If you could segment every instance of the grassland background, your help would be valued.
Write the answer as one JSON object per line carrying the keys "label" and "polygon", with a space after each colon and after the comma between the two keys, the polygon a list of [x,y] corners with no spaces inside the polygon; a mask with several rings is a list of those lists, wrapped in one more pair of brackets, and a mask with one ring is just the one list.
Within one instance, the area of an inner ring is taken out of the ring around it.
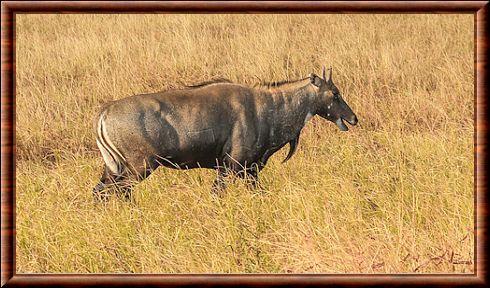
{"label": "grassland background", "polygon": [[[17,191],[16,238],[17,272],[172,272],[268,272],[388,273],[405,272],[473,272],[474,242],[473,199],[473,15],[21,15],[16,15]],[[334,79],[360,120],[360,125],[343,134],[331,123],[316,117],[303,129],[298,153],[287,164],[281,164],[287,148],[276,154],[261,175],[266,193],[251,192],[239,180],[231,184],[224,199],[214,199],[209,192],[215,173],[207,170],[180,171],[160,169],[135,189],[136,205],[113,198],[106,206],[93,204],[91,192],[100,175],[103,163],[95,144],[92,120],[102,103],[139,93],[153,92],[222,76],[249,85],[260,80],[277,80],[301,78],[312,72],[321,73],[321,65],[334,66]]]}

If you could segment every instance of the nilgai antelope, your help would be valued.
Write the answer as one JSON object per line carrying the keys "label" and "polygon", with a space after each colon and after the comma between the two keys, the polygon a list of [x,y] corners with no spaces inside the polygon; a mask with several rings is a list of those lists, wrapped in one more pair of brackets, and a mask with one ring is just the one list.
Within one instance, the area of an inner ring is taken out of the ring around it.
{"label": "nilgai antelope", "polygon": [[261,84],[252,88],[225,80],[207,82],[177,90],[170,90],[158,93],[138,95],[111,102],[104,107],[96,119],[97,144],[105,163],[104,171],[99,183],[93,190],[94,196],[100,199],[107,199],[109,188],[115,186],[120,193],[131,199],[132,185],[146,178],[159,166],[181,169],[208,168],[217,170],[217,177],[211,189],[219,195],[225,188],[225,177],[231,173],[248,180],[251,186],[258,186],[258,173],[266,164],[271,155],[289,143],[290,149],[285,161],[291,158],[296,149],[301,131],[309,119],[317,115],[334,122],[342,132],[349,130],[343,120],[354,126],[359,120],[344,100],[332,80],[332,68],[327,80],[324,67],[322,78],[313,73],[304,79]]}

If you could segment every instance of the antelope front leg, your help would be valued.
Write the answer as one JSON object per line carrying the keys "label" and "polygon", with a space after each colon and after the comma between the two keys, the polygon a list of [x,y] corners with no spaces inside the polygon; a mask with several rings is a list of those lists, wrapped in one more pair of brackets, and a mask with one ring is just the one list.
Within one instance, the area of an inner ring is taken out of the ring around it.
{"label": "antelope front leg", "polygon": [[222,169],[218,169],[217,177],[214,181],[211,190],[212,194],[213,194],[220,197],[224,196],[224,194],[226,187],[226,171]]}
{"label": "antelope front leg", "polygon": [[258,177],[259,170],[257,166],[258,165],[254,165],[247,171],[247,175],[246,179],[248,187],[253,190],[256,190],[257,188],[262,189],[262,187],[259,181],[259,175]]}
{"label": "antelope front leg", "polygon": [[260,169],[259,168],[256,164],[253,164],[252,166],[238,172],[237,171],[237,176],[245,180],[247,185],[249,189],[254,190],[258,188],[261,188],[258,175]]}

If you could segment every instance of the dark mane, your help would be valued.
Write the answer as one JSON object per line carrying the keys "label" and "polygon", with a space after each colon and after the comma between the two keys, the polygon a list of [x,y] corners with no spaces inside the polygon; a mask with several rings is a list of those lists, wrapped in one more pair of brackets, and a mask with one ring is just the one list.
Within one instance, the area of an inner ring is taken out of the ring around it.
{"label": "dark mane", "polygon": [[303,79],[289,80],[285,80],[270,82],[261,82],[255,86],[267,87],[268,88],[275,87],[279,87],[284,85],[301,81],[302,81],[308,78],[301,78]]}
{"label": "dark mane", "polygon": [[226,78],[217,78],[215,79],[209,80],[195,84],[189,85],[185,85],[185,87],[190,88],[196,88],[205,86],[216,83],[232,83],[232,81]]}

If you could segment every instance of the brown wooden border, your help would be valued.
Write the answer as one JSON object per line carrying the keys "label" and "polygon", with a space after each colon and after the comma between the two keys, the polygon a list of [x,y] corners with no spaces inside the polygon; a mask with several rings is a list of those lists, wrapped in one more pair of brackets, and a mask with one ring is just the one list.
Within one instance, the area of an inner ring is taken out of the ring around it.
{"label": "brown wooden border", "polygon": [[[378,285],[429,285],[448,286],[459,285],[484,286],[488,285],[487,262],[486,256],[488,203],[485,168],[488,164],[487,143],[488,132],[487,119],[487,109],[488,83],[486,79],[487,73],[488,35],[488,1],[439,1],[417,2],[391,1],[365,1],[301,2],[291,1],[271,2],[217,2],[112,2],[108,1],[92,2],[22,2],[9,1],[1,4],[1,178],[1,285],[11,287],[42,286],[141,286],[224,285],[273,286],[286,285],[320,285],[343,286]],[[194,13],[393,13],[471,13],[475,15],[475,93],[476,97],[475,114],[475,245],[475,273],[471,275],[443,274],[343,274],[193,274],[16,274],[15,268],[15,95],[15,13],[175,13],[177,12]]]}

